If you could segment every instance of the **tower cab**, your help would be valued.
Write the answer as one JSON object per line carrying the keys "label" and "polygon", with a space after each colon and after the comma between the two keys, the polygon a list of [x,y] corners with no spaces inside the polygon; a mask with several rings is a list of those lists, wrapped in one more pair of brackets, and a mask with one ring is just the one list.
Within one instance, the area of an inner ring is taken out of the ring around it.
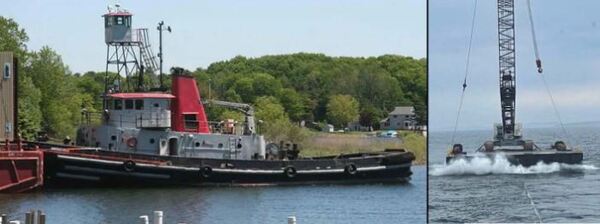
{"label": "tower cab", "polygon": [[114,8],[109,7],[109,12],[103,15],[105,27],[105,43],[109,44],[116,43],[128,43],[132,41],[132,30],[131,26],[132,18],[132,14],[125,10],[120,8],[117,4]]}

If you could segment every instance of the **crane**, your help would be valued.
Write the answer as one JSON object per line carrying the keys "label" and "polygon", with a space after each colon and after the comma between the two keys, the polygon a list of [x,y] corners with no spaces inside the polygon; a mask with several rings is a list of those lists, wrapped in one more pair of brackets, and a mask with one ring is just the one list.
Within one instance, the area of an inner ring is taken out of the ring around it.
{"label": "crane", "polygon": [[502,124],[501,130],[497,130],[496,140],[502,142],[507,141],[512,141],[521,136],[515,135],[515,112],[516,84],[516,60],[515,45],[514,0],[498,0],[498,33],[499,55],[499,69]]}
{"label": "crane", "polygon": [[200,103],[204,104],[215,105],[231,109],[237,110],[241,112],[245,115],[245,121],[243,134],[246,135],[251,135],[256,133],[255,130],[254,109],[251,105],[242,103],[231,102],[216,100],[211,100],[213,99],[209,100],[205,100]]}

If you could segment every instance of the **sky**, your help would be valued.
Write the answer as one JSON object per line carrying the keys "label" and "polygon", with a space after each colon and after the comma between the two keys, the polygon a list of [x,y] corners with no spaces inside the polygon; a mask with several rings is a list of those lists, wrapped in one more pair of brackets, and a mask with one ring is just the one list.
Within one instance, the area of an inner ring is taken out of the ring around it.
{"label": "sky", "polygon": [[[547,82],[564,124],[594,121],[600,121],[600,15],[597,10],[600,6],[600,1],[590,0],[569,1],[559,0],[531,1],[536,34],[544,71],[543,75]],[[457,113],[465,70],[469,37],[474,5],[474,0],[430,0],[429,5],[429,131],[447,131],[453,129]],[[501,122],[498,75],[497,18],[496,1],[478,1],[468,80],[463,106],[457,130],[492,130],[493,124]],[[516,119],[518,123],[523,123],[524,128],[542,125],[558,125],[559,118],[555,113],[541,77],[537,74],[526,1],[517,0],[515,4],[516,15],[517,83]]]}
{"label": "sky", "polygon": [[0,10],[0,15],[14,19],[25,29],[30,38],[28,49],[37,50],[46,45],[51,47],[59,53],[72,72],[105,71],[106,50],[102,15],[107,12],[107,5],[118,3],[133,14],[133,28],[149,28],[155,54],[158,53],[158,32],[155,25],[161,20],[172,27],[173,33],[163,33],[164,67],[180,66],[191,70],[240,55],[250,57],[301,52],[323,53],[332,56],[377,56],[385,54],[397,54],[421,58],[426,56],[426,1],[404,0],[374,0],[370,1],[344,0],[321,1],[317,0],[293,1],[269,0],[247,1],[143,1],[139,0],[115,1],[81,1],[69,0],[47,1],[40,0],[24,1],[11,0],[11,4],[4,4]]}

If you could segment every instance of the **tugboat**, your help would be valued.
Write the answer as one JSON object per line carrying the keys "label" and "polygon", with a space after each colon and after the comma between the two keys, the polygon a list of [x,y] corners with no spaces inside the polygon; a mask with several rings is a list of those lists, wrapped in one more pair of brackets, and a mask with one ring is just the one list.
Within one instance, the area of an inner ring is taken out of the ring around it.
{"label": "tugboat", "polygon": [[[332,183],[397,182],[408,182],[412,173],[410,168],[415,155],[403,149],[388,149],[375,153],[359,153],[320,157],[304,158],[299,157],[300,150],[297,144],[282,142],[268,144],[264,137],[256,132],[253,107],[247,104],[201,99],[195,79],[182,69],[173,69],[171,91],[148,91],[122,92],[115,87],[107,84],[100,124],[89,122],[81,125],[77,132],[75,146],[39,144],[46,152],[46,177],[49,184],[72,185],[84,184],[101,185],[219,185],[266,185]],[[132,40],[130,34],[131,14],[125,11],[118,10],[104,15],[108,48],[140,46],[143,61],[151,61],[143,58],[149,45],[143,41]],[[208,121],[204,109],[205,104],[220,106],[242,111],[245,115],[243,127],[238,129],[231,121],[215,124]],[[122,65],[128,62],[125,55],[115,57],[124,60],[113,64]],[[84,111],[85,120],[90,121],[92,114]],[[114,55],[107,54],[107,69]],[[118,49],[114,52],[138,52]],[[162,69],[162,49],[159,55]],[[141,81],[137,89],[144,89]],[[138,73],[141,80],[144,71]],[[162,71],[160,77],[162,90]]]}
{"label": "tugboat", "polygon": [[[478,155],[494,158],[499,155],[505,156],[509,162],[515,165],[530,166],[534,165],[540,162],[547,163],[554,163],[577,164],[582,162],[583,158],[583,154],[581,150],[571,148],[566,145],[564,141],[559,140],[549,147],[545,148],[538,147],[532,140],[523,140],[521,132],[521,124],[515,123],[515,115],[516,111],[515,104],[516,93],[515,38],[514,13],[514,0],[498,0],[498,25],[500,90],[502,124],[496,124],[494,131],[494,140],[486,142],[475,151],[475,155],[468,155],[463,150],[462,144],[454,144],[452,148],[448,153],[446,160],[448,164],[459,159],[465,159],[469,160]],[[538,73],[542,73],[541,61],[538,56],[536,63],[538,69]],[[463,87],[463,92],[466,87],[466,78]]]}

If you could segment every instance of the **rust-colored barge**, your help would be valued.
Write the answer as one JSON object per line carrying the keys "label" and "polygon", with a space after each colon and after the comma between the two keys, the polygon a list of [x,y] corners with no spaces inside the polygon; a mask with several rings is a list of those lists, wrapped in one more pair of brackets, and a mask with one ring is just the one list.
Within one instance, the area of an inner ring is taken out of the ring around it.
{"label": "rust-colored barge", "polygon": [[9,192],[21,192],[31,190],[39,187],[43,185],[43,152],[34,147],[25,151],[18,139],[18,131],[17,122],[18,118],[17,103],[17,80],[18,76],[17,67],[17,60],[11,52],[0,52],[0,64],[1,68],[0,75],[0,171],[0,193]]}

